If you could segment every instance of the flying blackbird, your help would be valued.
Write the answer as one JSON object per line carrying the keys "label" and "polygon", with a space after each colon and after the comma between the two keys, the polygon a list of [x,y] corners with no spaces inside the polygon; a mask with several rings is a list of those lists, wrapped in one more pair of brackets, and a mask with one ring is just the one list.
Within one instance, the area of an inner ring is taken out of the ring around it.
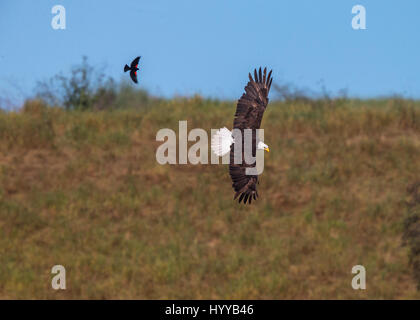
{"label": "flying blackbird", "polygon": [[124,72],[127,72],[129,69],[130,71],[130,76],[132,80],[136,83],[138,83],[137,76],[137,70],[139,70],[138,66],[139,62],[139,61],[141,57],[137,57],[131,62],[131,66],[130,67],[126,64],[124,67]]}

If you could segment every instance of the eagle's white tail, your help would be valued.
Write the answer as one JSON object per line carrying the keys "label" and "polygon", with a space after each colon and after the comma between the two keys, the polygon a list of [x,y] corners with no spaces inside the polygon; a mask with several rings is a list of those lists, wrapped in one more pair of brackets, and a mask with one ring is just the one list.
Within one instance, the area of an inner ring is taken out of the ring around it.
{"label": "eagle's white tail", "polygon": [[222,156],[226,154],[230,151],[230,147],[234,140],[232,136],[232,132],[230,131],[225,127],[220,129],[216,132],[216,134],[212,137],[211,144],[211,148],[216,155],[218,156]]}

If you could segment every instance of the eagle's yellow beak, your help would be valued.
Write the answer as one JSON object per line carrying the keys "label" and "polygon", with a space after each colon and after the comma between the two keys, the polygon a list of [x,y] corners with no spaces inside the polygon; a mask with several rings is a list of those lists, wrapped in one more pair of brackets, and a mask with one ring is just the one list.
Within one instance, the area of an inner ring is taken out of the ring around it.
{"label": "eagle's yellow beak", "polygon": [[269,148],[268,147],[264,149],[265,151],[270,152]]}

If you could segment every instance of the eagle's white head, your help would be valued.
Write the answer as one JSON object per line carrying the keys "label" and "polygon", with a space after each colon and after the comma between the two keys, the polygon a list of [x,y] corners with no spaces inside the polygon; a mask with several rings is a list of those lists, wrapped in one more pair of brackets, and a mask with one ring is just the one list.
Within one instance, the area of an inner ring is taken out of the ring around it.
{"label": "eagle's white head", "polygon": [[261,141],[259,141],[257,147],[257,149],[262,150],[264,150],[268,152],[270,151],[268,145],[267,145]]}

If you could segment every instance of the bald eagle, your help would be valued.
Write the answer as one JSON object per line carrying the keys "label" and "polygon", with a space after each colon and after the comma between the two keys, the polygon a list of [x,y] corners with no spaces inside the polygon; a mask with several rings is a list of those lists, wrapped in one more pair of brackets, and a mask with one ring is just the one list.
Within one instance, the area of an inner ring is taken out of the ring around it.
{"label": "bald eagle", "polygon": [[258,72],[254,69],[254,78],[249,73],[249,81],[245,88],[245,92],[238,101],[233,124],[234,131],[242,133],[242,160],[238,163],[234,163],[235,145],[235,137],[233,133],[226,128],[219,129],[212,138],[211,145],[213,151],[217,156],[222,156],[230,152],[230,158],[229,171],[232,182],[232,186],[235,192],[234,200],[239,197],[239,202],[247,203],[251,204],[253,198],[255,201],[259,195],[257,191],[258,175],[246,175],[245,169],[255,167],[255,164],[246,164],[244,154],[245,150],[244,145],[244,129],[252,129],[252,156],[256,157],[256,150],[259,149],[269,152],[269,147],[258,139],[256,132],[260,127],[263,115],[269,101],[268,96],[272,82],[271,74],[272,70],[267,74],[267,68],[262,71],[260,67]]}

